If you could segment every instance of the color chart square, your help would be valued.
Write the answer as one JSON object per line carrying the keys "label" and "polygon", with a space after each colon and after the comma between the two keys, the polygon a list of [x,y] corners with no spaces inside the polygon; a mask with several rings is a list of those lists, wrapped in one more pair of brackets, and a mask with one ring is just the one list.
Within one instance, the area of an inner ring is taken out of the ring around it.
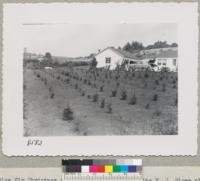
{"label": "color chart square", "polygon": [[89,166],[81,166],[81,172],[84,173],[89,173]]}
{"label": "color chart square", "polygon": [[89,168],[89,172],[95,173],[96,171],[96,166],[90,166]]}
{"label": "color chart square", "polygon": [[129,166],[128,168],[128,172],[136,172],[137,171],[137,167],[135,166]]}
{"label": "color chart square", "polygon": [[128,171],[128,166],[120,166],[120,172],[127,173]]}
{"label": "color chart square", "polygon": [[113,171],[113,166],[107,166],[109,165],[105,166],[105,172],[108,173],[112,173]]}
{"label": "color chart square", "polygon": [[113,172],[120,172],[121,168],[120,170],[120,166],[113,166]]}

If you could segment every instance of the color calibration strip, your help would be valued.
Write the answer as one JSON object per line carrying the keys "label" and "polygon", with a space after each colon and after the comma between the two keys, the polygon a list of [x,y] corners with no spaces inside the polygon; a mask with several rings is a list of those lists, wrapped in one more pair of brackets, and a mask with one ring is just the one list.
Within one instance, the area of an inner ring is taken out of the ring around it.
{"label": "color calibration strip", "polygon": [[142,160],[140,159],[128,159],[108,160],[93,160],[89,159],[81,160],[74,160],[71,159],[67,160],[62,160],[63,172],[68,173],[141,173],[142,171]]}

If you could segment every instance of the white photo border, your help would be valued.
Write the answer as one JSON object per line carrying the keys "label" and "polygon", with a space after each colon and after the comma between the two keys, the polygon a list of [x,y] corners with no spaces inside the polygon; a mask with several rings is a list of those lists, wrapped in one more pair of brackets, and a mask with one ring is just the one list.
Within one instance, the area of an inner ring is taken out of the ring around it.
{"label": "white photo border", "polygon": [[[3,5],[3,97],[3,114],[2,125],[3,139],[2,143],[3,153],[8,156],[84,156],[98,156],[96,155],[106,156],[110,155],[115,156],[119,155],[124,156],[155,155],[157,156],[162,155],[166,156],[175,155],[197,155],[197,134],[198,112],[198,71],[198,2],[172,3],[135,3],[39,3],[35,4],[27,3],[25,4],[21,3],[16,4],[12,3]],[[168,136],[92,136],[27,137],[23,137],[23,60],[22,62],[23,50],[22,35],[21,31],[23,23],[64,23],[87,24],[116,24],[127,23],[131,24],[142,23],[178,23],[178,57],[179,59],[178,74],[178,135]],[[31,146],[27,146],[28,141],[34,141],[38,140],[37,144]]]}

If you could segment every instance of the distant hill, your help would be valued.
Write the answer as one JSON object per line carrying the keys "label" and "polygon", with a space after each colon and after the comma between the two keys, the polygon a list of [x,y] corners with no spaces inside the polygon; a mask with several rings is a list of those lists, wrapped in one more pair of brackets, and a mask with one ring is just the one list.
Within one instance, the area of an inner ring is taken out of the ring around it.
{"label": "distant hill", "polygon": [[61,64],[67,62],[73,62],[86,61],[87,62],[91,60],[91,58],[85,57],[74,57],[76,58],[69,57],[57,56],[53,56],[53,62],[56,62]]}

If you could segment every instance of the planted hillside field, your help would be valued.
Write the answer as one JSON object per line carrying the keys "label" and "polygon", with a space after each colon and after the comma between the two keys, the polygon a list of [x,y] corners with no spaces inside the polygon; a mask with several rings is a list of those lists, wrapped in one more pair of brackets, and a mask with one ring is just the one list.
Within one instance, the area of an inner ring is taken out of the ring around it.
{"label": "planted hillside field", "polygon": [[24,69],[24,120],[25,130],[24,134],[27,136],[44,136],[55,135],[59,136],[64,135],[143,135],[173,135],[178,133],[177,113],[178,109],[178,95],[177,97],[178,81],[177,72],[173,72],[135,71],[131,70],[129,71],[111,70],[83,67],[64,67],[48,69]]}

